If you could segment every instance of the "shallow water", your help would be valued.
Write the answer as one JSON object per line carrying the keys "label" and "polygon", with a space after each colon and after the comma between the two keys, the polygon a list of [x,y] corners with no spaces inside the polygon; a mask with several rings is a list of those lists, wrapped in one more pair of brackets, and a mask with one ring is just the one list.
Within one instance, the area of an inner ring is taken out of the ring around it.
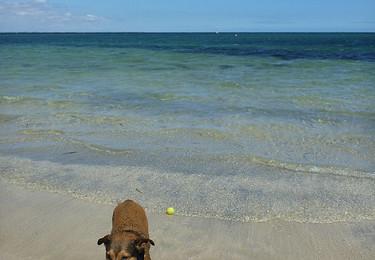
{"label": "shallow water", "polygon": [[175,205],[179,214],[247,221],[260,221],[277,218],[305,222],[327,222],[375,218],[375,73],[375,34],[240,34],[236,37],[232,34],[0,34],[0,132],[1,176],[16,182],[64,192],[70,192],[96,200],[113,201],[133,194],[136,188],[146,190],[143,204],[157,211],[165,205]]}

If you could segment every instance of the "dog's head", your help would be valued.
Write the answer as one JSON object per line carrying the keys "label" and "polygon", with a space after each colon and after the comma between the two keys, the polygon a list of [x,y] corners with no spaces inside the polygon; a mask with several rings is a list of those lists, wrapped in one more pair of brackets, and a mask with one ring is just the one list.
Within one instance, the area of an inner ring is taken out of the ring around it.
{"label": "dog's head", "polygon": [[151,239],[138,237],[133,234],[115,234],[111,235],[107,235],[99,239],[97,242],[98,245],[104,244],[106,251],[106,260],[143,260],[145,253],[146,249],[149,248],[150,244],[154,246],[154,242]]}

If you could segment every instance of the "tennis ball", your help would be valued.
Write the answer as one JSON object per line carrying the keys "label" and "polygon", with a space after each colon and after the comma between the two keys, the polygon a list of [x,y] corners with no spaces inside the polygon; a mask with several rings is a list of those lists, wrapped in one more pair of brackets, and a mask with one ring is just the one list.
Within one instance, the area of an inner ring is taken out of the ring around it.
{"label": "tennis ball", "polygon": [[175,211],[173,207],[169,207],[168,209],[167,207],[166,214],[169,215],[174,215]]}

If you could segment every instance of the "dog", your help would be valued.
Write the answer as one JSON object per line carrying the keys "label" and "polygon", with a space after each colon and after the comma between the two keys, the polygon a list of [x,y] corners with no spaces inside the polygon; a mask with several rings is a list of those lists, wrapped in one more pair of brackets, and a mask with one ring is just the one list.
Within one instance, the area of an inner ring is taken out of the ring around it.
{"label": "dog", "polygon": [[105,256],[107,260],[151,260],[149,251],[150,249],[150,245],[155,245],[153,240],[149,239],[148,226],[148,221],[144,209],[137,203],[131,200],[127,200],[117,205],[113,212],[112,221],[112,228],[111,233],[97,240],[98,245],[104,244],[106,252]]}

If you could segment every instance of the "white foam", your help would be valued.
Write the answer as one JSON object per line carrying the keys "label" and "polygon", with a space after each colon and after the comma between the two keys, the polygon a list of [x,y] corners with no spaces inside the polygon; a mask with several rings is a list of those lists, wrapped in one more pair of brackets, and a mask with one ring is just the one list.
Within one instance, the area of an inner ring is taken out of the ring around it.
{"label": "white foam", "polygon": [[[0,157],[1,177],[13,183],[35,189],[39,189],[68,194],[77,198],[103,203],[114,203],[118,200],[129,197],[136,198],[151,211],[158,212],[163,212],[168,205],[176,208],[177,215],[196,216],[240,221],[245,222],[253,221],[260,222],[275,219],[281,219],[291,221],[315,223],[345,221],[352,221],[375,218],[375,202],[374,179],[362,178],[349,178],[345,176],[334,178],[328,175],[280,172],[258,175],[245,174],[233,176],[225,175],[188,174],[175,172],[163,172],[159,170],[147,167],[113,166],[105,166],[70,164],[66,165],[44,161],[38,161],[4,156]],[[137,189],[143,192],[139,193]]]}

